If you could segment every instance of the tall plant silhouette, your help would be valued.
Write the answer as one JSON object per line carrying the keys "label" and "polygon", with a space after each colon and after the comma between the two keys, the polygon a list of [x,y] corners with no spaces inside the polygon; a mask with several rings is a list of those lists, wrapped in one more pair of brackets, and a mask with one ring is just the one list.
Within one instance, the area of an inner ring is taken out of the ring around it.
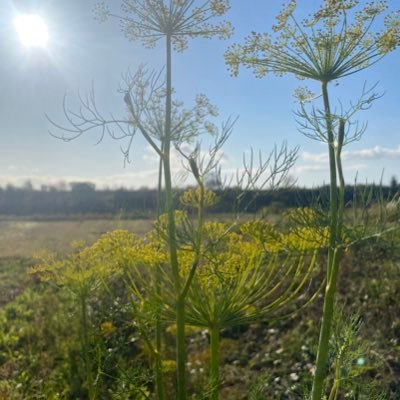
{"label": "tall plant silhouette", "polygon": [[[308,89],[302,89],[297,92],[300,102],[300,130],[309,137],[327,144],[329,156],[330,182],[329,219],[329,240],[326,276],[327,276],[322,320],[312,395],[312,400],[321,400],[328,359],[328,351],[333,315],[337,278],[343,251],[343,241],[344,181],[341,156],[342,147],[353,140],[358,140],[364,131],[353,119],[354,113],[359,110],[366,109],[379,96],[372,91],[364,90],[358,101],[347,110],[333,111],[328,90],[329,84],[370,67],[396,48],[400,42],[400,32],[399,11],[386,14],[387,6],[385,1],[373,0],[366,3],[353,0],[325,0],[317,11],[308,18],[300,22],[294,16],[297,4],[297,0],[291,0],[278,16],[276,25],[272,28],[275,34],[261,33],[253,33],[245,39],[244,45],[232,45],[225,54],[226,61],[234,75],[238,74],[240,65],[251,68],[257,77],[262,77],[271,72],[278,75],[291,74],[300,79],[309,79],[319,82],[322,94],[316,96]],[[322,107],[313,106],[308,110],[305,104],[308,101],[317,101],[322,100]],[[386,15],[380,29],[374,29],[374,24],[382,15]]]}
{"label": "tall plant silhouette", "polygon": [[[221,329],[255,319],[282,307],[298,300],[300,291],[308,282],[316,260],[309,264],[299,261],[285,262],[277,257],[271,259],[267,262],[262,255],[267,252],[265,245],[282,249],[282,245],[267,243],[268,234],[272,228],[269,224],[264,225],[260,222],[251,224],[261,237],[252,243],[252,249],[247,252],[250,241],[243,240],[244,236],[233,232],[233,227],[238,228],[237,220],[231,224],[225,224],[214,222],[204,222],[204,210],[218,202],[218,196],[204,186],[204,178],[208,172],[213,170],[215,157],[213,152],[207,157],[189,158],[189,162],[197,181],[197,188],[184,192],[180,199],[183,206],[194,209],[197,216],[195,224],[185,211],[176,211],[175,218],[177,225],[177,253],[182,275],[186,283],[184,288],[186,319],[187,324],[210,329],[212,340],[210,374],[210,391],[212,399],[217,399],[219,395],[219,333]],[[143,304],[148,303],[158,304],[163,319],[170,324],[176,318],[175,289],[168,264],[157,264],[162,291],[148,274],[144,274],[140,265],[131,265],[130,274],[131,289],[133,296]],[[266,160],[257,166],[251,162],[252,169],[246,164],[243,174],[238,173],[238,180],[244,190],[251,188],[257,183],[261,186],[278,182],[284,178],[296,159],[297,149],[288,152],[284,144],[279,151],[275,149]],[[156,224],[156,235],[152,234],[146,242],[156,244],[160,254],[166,249],[162,244],[168,238],[167,219],[163,214]],[[257,312],[251,308],[268,299],[268,306],[260,307]],[[235,259],[235,263],[230,265],[231,257]],[[272,296],[276,291],[281,291],[276,297]]]}
{"label": "tall plant silhouette", "polygon": [[[129,137],[130,141],[125,153],[128,157],[130,145],[136,131],[140,132],[160,158],[160,172],[162,168],[165,188],[165,200],[164,209],[168,217],[168,235],[169,261],[174,282],[176,298],[176,317],[177,333],[176,337],[177,357],[177,399],[186,399],[186,385],[185,362],[186,358],[185,343],[185,287],[191,282],[185,282],[181,274],[177,256],[176,234],[171,167],[171,149],[174,143],[183,142],[187,134],[198,135],[199,124],[192,119],[193,114],[183,112],[175,115],[174,109],[172,81],[172,58],[173,50],[181,52],[187,48],[188,39],[198,37],[210,38],[215,36],[226,38],[231,34],[231,25],[227,22],[212,23],[213,19],[223,16],[229,10],[229,0],[209,0],[205,1],[185,0],[121,0],[121,14],[115,14],[103,3],[96,4],[95,11],[99,20],[104,21],[112,17],[120,21],[124,35],[131,40],[140,40],[145,47],[155,47],[160,40],[165,42],[165,82],[161,82],[164,91],[159,99],[164,99],[164,106],[159,100],[151,108],[152,116],[148,115],[149,105],[145,102],[150,100],[142,96],[139,89],[149,89],[150,97],[153,101],[155,93],[161,94],[157,76],[143,77],[143,71],[133,77],[138,79],[135,85],[128,84],[124,91],[124,100],[130,113],[129,120],[112,118],[108,120],[103,118],[98,111],[93,94],[81,100],[83,107],[79,113],[71,113],[65,107],[65,113],[72,127],[69,131],[72,135],[63,137],[64,140],[70,140],[93,128],[103,128],[103,135],[107,130],[114,138]],[[196,115],[204,119],[204,112],[213,114],[204,97],[198,97],[197,104],[203,111]],[[113,124],[123,128],[122,135],[116,135],[109,127]],[[233,125],[229,121],[223,128],[226,137]],[[206,130],[213,129],[210,125],[206,125]],[[158,398],[163,398],[161,391]],[[136,92],[132,93],[133,88]]]}
{"label": "tall plant silhouette", "polygon": [[[186,399],[185,352],[185,316],[184,297],[181,292],[185,286],[181,276],[177,255],[172,183],[170,158],[171,154],[172,130],[172,50],[183,51],[187,46],[187,39],[195,37],[211,37],[216,35],[223,38],[229,36],[231,29],[229,24],[224,22],[215,25],[208,23],[215,17],[219,17],[225,14],[229,7],[229,2],[225,0],[217,0],[203,1],[199,3],[193,0],[123,0],[122,5],[123,15],[115,15],[102,3],[98,8],[100,18],[114,17],[120,20],[124,34],[131,40],[140,39],[145,47],[154,47],[158,41],[165,40],[165,63],[166,85],[165,108],[165,126],[164,135],[161,140],[161,147],[159,152],[164,172],[165,196],[165,209],[168,216],[168,240],[170,261],[176,292],[176,304],[177,312],[176,316],[177,332],[176,340],[177,350],[177,399]],[[129,98],[126,97],[128,106],[130,106]]]}
{"label": "tall plant silhouette", "polygon": [[[127,73],[124,84],[121,88],[128,111],[128,116],[104,118],[98,110],[93,92],[85,98],[81,98],[81,109],[77,112],[70,111],[65,103],[64,110],[69,125],[67,127],[52,123],[62,131],[60,138],[67,141],[71,140],[91,130],[100,129],[101,137],[107,132],[115,139],[127,139],[127,146],[123,149],[124,157],[129,158],[134,137],[137,132],[141,133],[148,143],[161,159],[160,174],[163,169],[165,158],[164,140],[165,136],[165,109],[162,104],[166,96],[165,83],[158,73],[150,72],[142,67],[134,74]],[[199,170],[206,174],[217,166],[221,153],[221,148],[231,133],[234,121],[228,120],[220,129],[212,123],[211,118],[217,116],[218,112],[215,107],[211,105],[205,95],[198,95],[192,108],[184,108],[182,103],[176,100],[172,101],[171,118],[171,143],[186,164],[187,170],[192,171],[194,178],[200,181]],[[156,346],[153,352],[156,386],[158,399],[165,398],[163,387],[161,360],[161,325],[158,310],[154,321],[156,328],[155,336]],[[194,265],[192,273],[189,277],[184,277],[180,270],[180,264],[176,266],[178,270],[172,268],[169,261],[168,268],[174,282],[174,303],[176,307],[180,298],[184,302],[187,293],[198,265]],[[206,163],[202,162],[198,140],[200,135],[207,133],[212,134],[214,143],[210,147]],[[164,251],[164,243],[167,242],[169,256],[172,248],[177,250],[177,243],[176,236],[171,244],[169,233],[159,242],[158,252]],[[196,241],[201,241],[202,217],[199,213]],[[161,291],[159,271],[153,275],[157,289]],[[177,359],[179,360],[183,353],[178,349]],[[175,213],[173,209],[173,221],[175,226]],[[184,316],[180,315],[181,321],[184,325]],[[161,179],[159,175],[159,192],[161,185]],[[181,286],[177,290],[178,282]],[[178,375],[178,382],[182,379]],[[159,207],[164,209],[165,205]]]}

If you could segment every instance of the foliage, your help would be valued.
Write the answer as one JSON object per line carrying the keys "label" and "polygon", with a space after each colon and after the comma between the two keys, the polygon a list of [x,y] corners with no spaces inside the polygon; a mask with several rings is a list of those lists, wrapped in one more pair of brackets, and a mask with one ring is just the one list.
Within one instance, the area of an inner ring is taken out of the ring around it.
{"label": "foliage", "polygon": [[[148,302],[133,301],[131,291],[126,290],[123,277],[134,270],[132,260],[139,263],[138,271],[149,286],[149,272],[159,263],[165,262],[165,251],[157,252],[158,245],[150,237],[159,238],[155,231],[146,238],[135,237],[127,231],[109,232],[90,247],[77,247],[71,255],[43,259],[34,275],[47,278],[45,285],[32,281],[26,291],[0,311],[0,395],[8,399],[42,399],[61,398],[68,399],[86,395],[80,339],[81,317],[75,293],[78,279],[70,279],[73,270],[79,278],[81,271],[65,260],[87,259],[89,270],[99,268],[99,273],[109,289],[93,280],[89,280],[96,290],[91,290],[89,305],[90,345],[89,354],[98,357],[93,372],[100,366],[102,372],[98,377],[98,397],[104,399],[140,399],[153,390],[153,379],[149,371],[152,355],[148,348],[147,335],[155,328],[151,321],[154,308],[148,306]],[[395,366],[396,333],[399,327],[396,303],[398,289],[398,252],[389,251],[400,244],[398,233],[392,237],[392,243],[385,237],[377,237],[365,247],[352,246],[345,255],[343,275],[339,291],[340,301],[355,311],[362,308],[364,324],[355,337],[345,318],[336,318],[330,353],[331,367],[335,367],[335,352],[345,343],[353,343],[351,352],[346,354],[346,368],[351,367],[349,379],[343,380],[342,393],[359,393],[360,398],[367,398],[361,390],[371,393],[386,391],[388,399],[396,399],[396,377],[393,373]],[[273,398],[285,392],[288,399],[298,399],[303,386],[308,386],[315,353],[314,346],[319,315],[318,302],[290,320],[277,320],[250,325],[243,318],[240,327],[227,327],[221,330],[221,350],[220,354],[221,390],[228,398],[247,398],[246,389],[261,371],[266,372],[252,389],[252,395]],[[238,265],[241,251],[245,257],[251,256],[251,249],[262,248],[262,236],[271,242],[286,235],[285,229],[259,222],[248,222],[209,249],[210,253],[224,261],[231,252],[230,266]],[[191,343],[189,351],[192,368],[202,362],[190,378],[192,393],[201,393],[200,384],[207,386],[207,380],[200,368],[206,370],[210,359],[207,351],[201,348],[209,346],[209,335],[198,329],[186,331]],[[203,282],[208,293],[218,297],[224,281],[209,275],[206,264],[204,274],[198,274],[199,284]],[[175,370],[175,361],[171,359],[171,334],[164,330],[167,340],[163,355],[167,384],[173,386],[171,377]],[[220,222],[210,222],[208,240],[212,243],[213,233],[224,227]],[[228,288],[233,276],[223,264],[220,272]],[[372,389],[367,381],[379,374],[378,387]],[[240,252],[236,251],[232,243],[235,238],[240,241]],[[364,357],[365,366],[356,366],[359,357]],[[124,257],[129,248],[135,248],[128,258]],[[256,311],[257,305],[246,309],[251,313]],[[136,280],[136,284],[141,287],[141,280]],[[357,276],[359,285],[353,285]],[[318,286],[315,282],[311,285],[317,290]]]}
{"label": "foliage", "polygon": [[121,285],[120,278],[127,263],[135,262],[137,256],[135,252],[135,236],[120,230],[105,234],[89,248],[80,243],[73,243],[74,252],[64,258],[53,254],[41,254],[37,256],[40,261],[30,272],[44,281],[61,289],[63,293],[69,294],[70,305],[76,318],[77,333],[75,337],[81,359],[71,360],[81,367],[80,376],[83,380],[79,385],[88,398],[106,398],[110,386],[114,391],[123,390],[126,398],[142,398],[136,396],[142,392],[141,385],[149,379],[135,367],[128,366],[126,357],[139,353],[134,344],[135,328],[131,321],[132,307],[127,302],[127,295],[124,291],[124,285]]}
{"label": "foliage", "polygon": [[[242,224],[237,232],[230,232],[227,224],[216,222],[206,222],[204,225],[202,246],[200,250],[202,257],[193,285],[188,294],[187,324],[205,327],[215,324],[226,327],[251,321],[265,313],[269,308],[261,305],[265,302],[269,294],[276,293],[278,297],[284,295],[294,299],[298,290],[304,286],[312,271],[314,263],[303,260],[304,251],[312,251],[319,248],[298,235],[280,233],[271,225],[258,220]],[[164,285],[161,295],[157,295],[155,287],[151,288],[151,282],[148,275],[148,271],[132,263],[132,282],[140,282],[139,287],[131,286],[135,293],[142,298],[144,291],[151,293],[150,297],[158,298],[164,310],[163,317],[171,317],[167,321],[172,322],[174,313],[171,279],[167,268],[163,269]],[[177,235],[180,240],[178,255],[183,275],[187,276],[196,256],[196,250],[187,240],[191,238],[186,213],[178,213],[176,217],[177,223]],[[165,237],[165,218],[161,217],[156,229],[158,234],[150,233],[146,241],[147,265],[155,265],[166,262],[167,258],[159,244],[156,252],[150,243],[158,236]],[[283,291],[284,279],[288,285],[287,292]],[[220,313],[220,317],[210,316],[213,311]],[[293,250],[294,254],[286,253],[286,249]],[[270,228],[270,233],[265,232],[266,225]],[[258,233],[264,228],[263,237]],[[150,261],[150,253],[152,258],[158,261]],[[236,303],[239,308],[234,312]],[[254,308],[258,304],[262,309]],[[314,235],[310,229],[309,235]]]}
{"label": "foliage", "polygon": [[[387,13],[384,18],[384,27],[379,31],[373,31],[372,26],[376,19],[383,15],[387,8],[386,1],[376,0],[365,3],[351,0],[324,1],[320,8],[303,21],[299,22],[294,17],[297,4],[297,0],[291,0],[281,11],[273,28],[275,37],[267,33],[260,34],[254,32],[246,38],[244,45],[234,45],[226,52],[226,60],[232,71],[236,75],[241,64],[254,70],[256,76],[261,77],[270,72],[280,75],[285,74],[293,74],[302,79],[311,79],[323,82],[329,82],[355,73],[377,62],[387,53],[394,50],[400,43],[399,12]],[[308,94],[305,98],[313,98]]]}
{"label": "foliage", "polygon": [[28,280],[25,272],[26,268],[32,263],[29,259],[21,258],[4,258],[0,260],[0,307],[8,303],[21,293],[29,283],[29,278]]}
{"label": "foliage", "polygon": [[[307,87],[295,91],[301,107],[297,113],[300,132],[310,138],[327,144],[329,157],[330,185],[328,224],[328,253],[326,273],[326,285],[316,369],[311,398],[315,400],[319,400],[324,396],[323,391],[324,382],[327,378],[327,368],[330,337],[335,307],[334,303],[339,270],[347,238],[343,225],[345,184],[341,157],[343,146],[355,140],[359,140],[365,130],[365,126],[360,127],[352,118],[357,111],[368,109],[373,101],[381,96],[364,87],[359,99],[345,111],[341,105],[339,113],[332,111],[328,89],[330,83],[363,70],[377,62],[387,53],[395,49],[400,44],[399,13],[394,11],[385,16],[383,30],[376,32],[372,27],[376,19],[384,14],[387,7],[385,1],[377,0],[362,4],[353,0],[324,1],[322,6],[306,20],[299,22],[294,16],[297,4],[296,0],[291,0],[277,17],[277,23],[273,28],[275,39],[268,33],[261,34],[253,33],[245,39],[244,45],[232,45],[225,55],[226,61],[234,75],[237,75],[241,64],[252,69],[257,77],[262,77],[270,72],[280,75],[287,74],[293,75],[300,79],[310,79],[321,84],[321,95],[314,95]],[[314,104],[308,109],[305,104],[309,102]],[[314,105],[318,100],[322,103],[320,107]]]}
{"label": "foliage", "polygon": [[[69,295],[77,317],[77,331],[87,371],[86,382],[81,384],[89,391],[89,397],[94,398],[101,389],[101,381],[94,371],[106,371],[109,357],[102,355],[106,351],[103,343],[112,339],[118,331],[117,322],[104,318],[109,301],[124,280],[135,297],[120,306],[132,314],[132,322],[124,329],[135,329],[148,351],[149,363],[156,353],[152,338],[154,327],[151,322],[157,309],[161,307],[161,316],[168,324],[175,320],[173,285],[168,267],[162,269],[163,274],[161,282],[156,280],[157,267],[168,265],[168,251],[163,238],[167,236],[166,217],[161,217],[154,230],[144,238],[138,238],[126,231],[116,231],[105,234],[90,247],[85,247],[80,243],[73,243],[75,251],[61,258],[54,254],[39,255],[40,263],[31,271],[42,280],[65,290]],[[266,234],[264,222],[245,223],[238,232],[230,232],[225,224],[214,222],[204,224],[204,239],[201,250],[202,261],[187,298],[187,324],[210,328],[218,325],[218,330],[252,321],[268,313],[270,319],[274,311],[296,300],[303,288],[307,290],[307,284],[315,263],[315,259],[309,264],[303,261],[304,242],[299,238],[297,247],[298,257],[284,255],[285,237],[290,235],[279,234],[273,226],[269,227],[273,235]],[[190,236],[184,234],[188,226],[186,213],[177,213],[177,236],[180,240],[178,248],[178,255],[183,274],[189,274],[197,250],[186,241]],[[210,314],[203,319],[199,313],[205,298],[209,301],[209,307],[202,310],[218,310],[218,315]],[[188,192],[182,199],[192,199],[196,192]],[[93,362],[94,353],[98,362]],[[153,302],[158,299],[159,307]],[[96,334],[94,324],[98,326]],[[212,199],[212,193],[207,196]]]}
{"label": "foliage", "polygon": [[[76,333],[74,321],[74,317],[70,315],[69,324],[60,311],[64,308],[65,316],[70,312],[67,296],[57,296],[50,292],[44,293],[29,289],[1,311],[1,366],[2,376],[0,393],[5,398],[18,399],[31,398],[44,399],[47,394],[54,397],[57,392],[63,395],[67,395],[79,375],[72,377],[77,367],[69,364],[68,359],[69,355],[77,351],[73,338]],[[66,384],[71,377],[70,384]],[[34,303],[36,308],[31,308]]]}

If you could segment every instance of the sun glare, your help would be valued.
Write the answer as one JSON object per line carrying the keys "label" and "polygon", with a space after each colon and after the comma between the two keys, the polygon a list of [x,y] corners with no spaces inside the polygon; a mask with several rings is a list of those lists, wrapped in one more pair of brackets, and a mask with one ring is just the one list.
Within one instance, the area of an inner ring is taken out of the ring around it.
{"label": "sun glare", "polygon": [[24,14],[16,17],[14,23],[21,42],[25,47],[46,47],[49,38],[47,26],[44,20],[40,16],[32,14]]}

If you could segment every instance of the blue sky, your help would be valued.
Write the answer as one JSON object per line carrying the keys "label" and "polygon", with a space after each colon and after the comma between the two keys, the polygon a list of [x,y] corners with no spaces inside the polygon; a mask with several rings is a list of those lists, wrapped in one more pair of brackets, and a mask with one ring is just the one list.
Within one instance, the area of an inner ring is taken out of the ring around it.
{"label": "blue sky", "polygon": [[[94,20],[92,10],[96,1],[83,0],[2,0],[0,11],[0,52],[2,60],[0,64],[1,89],[0,94],[0,185],[11,183],[19,185],[29,179],[36,185],[66,181],[91,180],[101,187],[128,187],[155,186],[157,165],[154,155],[143,140],[138,137],[134,145],[131,164],[124,167],[120,144],[107,138],[97,146],[97,132],[92,132],[72,142],[65,143],[50,136],[47,131],[51,128],[45,117],[45,113],[63,123],[62,100],[65,92],[74,106],[78,88],[83,94],[94,84],[98,106],[105,113],[125,114],[124,102],[118,90],[122,75],[129,67],[133,70],[143,62],[153,69],[163,66],[163,49],[161,45],[152,50],[145,49],[138,43],[129,42],[120,32],[117,20],[101,24]],[[238,78],[232,78],[224,64],[223,55],[229,44],[240,42],[251,31],[267,32],[273,24],[282,2],[273,0],[232,0],[228,18],[236,28],[233,37],[226,41],[194,39],[183,54],[174,54],[173,83],[179,98],[189,105],[197,93],[205,93],[219,109],[221,122],[230,116],[239,116],[233,134],[224,148],[223,166],[228,172],[241,167],[242,153],[252,147],[266,154],[276,145],[286,140],[289,147],[300,146],[299,158],[291,173],[301,185],[314,186],[328,180],[325,146],[304,137],[297,130],[293,112],[297,107],[292,95],[296,87],[306,84],[289,76],[278,78],[271,76],[257,80],[250,71],[242,71]],[[357,173],[359,181],[379,181],[383,169],[386,183],[394,174],[400,180],[400,76],[399,71],[400,51],[390,54],[378,64],[357,75],[344,79],[332,94],[341,98],[345,104],[360,93],[365,81],[370,85],[379,81],[378,90],[386,94],[369,109],[359,114],[360,121],[368,121],[368,128],[361,141],[350,144],[344,151],[344,162],[346,181],[352,183]],[[19,41],[13,23],[16,13],[39,13],[46,21],[49,27],[50,41],[46,49],[25,49]],[[316,0],[299,0],[300,11],[305,13],[320,3]],[[174,159],[175,169],[178,177],[181,165],[178,159]],[[389,4],[392,9],[398,6],[398,0],[390,0]]]}

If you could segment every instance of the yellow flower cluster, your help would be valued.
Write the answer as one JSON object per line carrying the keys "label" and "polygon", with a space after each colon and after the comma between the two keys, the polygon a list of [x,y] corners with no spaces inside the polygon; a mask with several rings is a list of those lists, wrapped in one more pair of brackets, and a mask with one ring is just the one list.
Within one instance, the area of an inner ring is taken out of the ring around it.
{"label": "yellow flower cluster", "polygon": [[115,333],[117,329],[116,328],[111,321],[107,321],[103,323],[102,323],[100,327],[100,333],[103,338],[107,338],[111,336]]}
{"label": "yellow flower cluster", "polygon": [[186,206],[197,208],[201,206],[201,199],[203,203],[202,206],[207,207],[214,205],[218,202],[218,197],[213,191],[206,189],[202,192],[201,188],[197,187],[196,189],[190,189],[186,191],[181,195],[180,200],[181,203]]}
{"label": "yellow flower cluster", "polygon": [[90,247],[84,247],[82,243],[75,242],[72,244],[73,252],[66,256],[61,257],[54,253],[38,253],[36,257],[38,264],[29,271],[38,277],[43,281],[51,282],[57,285],[68,287],[72,292],[87,293],[96,289],[109,278],[120,275],[130,264],[139,262],[141,254],[141,242],[135,235],[123,230],[117,230],[105,234]]}

